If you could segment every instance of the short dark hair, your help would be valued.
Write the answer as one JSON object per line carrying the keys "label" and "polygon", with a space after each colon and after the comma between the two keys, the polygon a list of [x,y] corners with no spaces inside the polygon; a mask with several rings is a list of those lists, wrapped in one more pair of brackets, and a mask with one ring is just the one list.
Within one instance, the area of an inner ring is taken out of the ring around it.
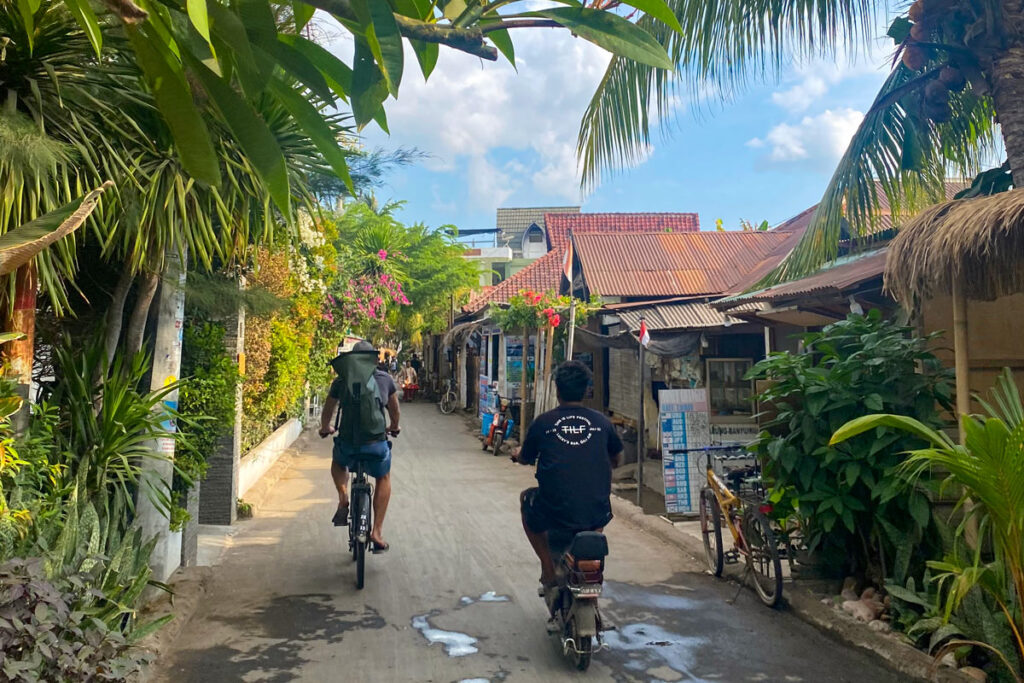
{"label": "short dark hair", "polygon": [[561,400],[569,402],[577,402],[582,400],[591,381],[592,374],[589,368],[581,362],[573,360],[564,362],[555,370],[555,382],[558,396]]}

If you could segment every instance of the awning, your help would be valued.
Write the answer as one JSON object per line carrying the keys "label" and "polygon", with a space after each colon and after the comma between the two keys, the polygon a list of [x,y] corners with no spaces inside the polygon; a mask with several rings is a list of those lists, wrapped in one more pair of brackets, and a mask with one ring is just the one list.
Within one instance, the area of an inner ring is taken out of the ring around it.
{"label": "awning", "polygon": [[608,308],[632,331],[639,330],[641,316],[646,322],[648,329],[652,331],[669,330],[703,329],[719,327],[728,327],[734,324],[744,324],[744,320],[714,309],[708,301],[685,301],[653,302],[640,306],[626,308],[612,307]]}
{"label": "awning", "polygon": [[[673,332],[652,332],[650,342],[647,348],[647,352],[666,358],[670,358],[693,354],[700,342],[701,333]],[[638,338],[631,332],[625,331],[615,335],[604,335],[592,332],[583,328],[577,328],[575,333],[577,339],[591,349],[606,348],[613,348],[635,350],[639,348]]]}

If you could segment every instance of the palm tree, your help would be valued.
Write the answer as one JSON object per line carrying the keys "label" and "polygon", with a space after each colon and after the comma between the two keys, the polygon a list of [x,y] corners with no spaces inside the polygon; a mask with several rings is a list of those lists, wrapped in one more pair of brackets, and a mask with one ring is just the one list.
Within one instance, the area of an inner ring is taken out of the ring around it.
{"label": "palm tree", "polygon": [[[944,196],[944,179],[951,168],[968,177],[981,172],[983,160],[997,148],[999,130],[1008,156],[1005,167],[979,175],[974,192],[990,192],[1024,184],[1024,8],[1014,0],[916,0],[888,31],[897,45],[893,68],[835,171],[810,227],[792,254],[766,283],[805,275],[836,256],[844,221],[855,236],[871,234],[884,194],[896,216],[909,213]],[[750,80],[772,76],[793,59],[835,56],[843,44],[854,50],[867,41],[884,2],[821,0],[806,3],[762,2],[751,0],[672,0],[670,4],[684,30],[676,35],[645,16],[638,21],[664,45],[678,68],[673,74],[614,56],[585,114],[577,143],[585,184],[592,184],[614,167],[641,159],[651,136],[650,110],[659,111],[661,122],[671,115],[672,96],[681,88],[717,90],[727,96]]]}

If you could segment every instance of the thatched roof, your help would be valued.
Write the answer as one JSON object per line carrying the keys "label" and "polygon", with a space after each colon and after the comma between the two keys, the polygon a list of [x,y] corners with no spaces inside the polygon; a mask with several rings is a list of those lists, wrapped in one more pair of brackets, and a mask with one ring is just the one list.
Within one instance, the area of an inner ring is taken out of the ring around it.
{"label": "thatched roof", "polygon": [[1003,296],[1024,291],[1024,188],[990,196],[945,202],[929,208],[905,224],[889,246],[885,274],[885,287],[900,301],[906,303],[936,295],[951,292],[954,279],[959,279],[968,298],[978,300],[990,300]]}

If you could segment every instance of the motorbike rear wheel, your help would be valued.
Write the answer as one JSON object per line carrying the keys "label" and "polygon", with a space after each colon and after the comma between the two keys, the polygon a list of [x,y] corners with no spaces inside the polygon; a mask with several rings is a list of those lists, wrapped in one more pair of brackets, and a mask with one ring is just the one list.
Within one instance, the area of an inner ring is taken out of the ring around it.
{"label": "motorbike rear wheel", "polygon": [[587,671],[591,662],[593,650],[593,637],[589,636],[581,637],[578,633],[577,625],[575,619],[572,619],[569,624],[569,636],[575,644],[575,648],[572,652],[572,660],[575,667],[578,671]]}
{"label": "motorbike rear wheel", "polygon": [[500,455],[500,449],[503,444],[503,440],[504,436],[503,431],[496,431],[493,438],[492,451],[495,456]]}

